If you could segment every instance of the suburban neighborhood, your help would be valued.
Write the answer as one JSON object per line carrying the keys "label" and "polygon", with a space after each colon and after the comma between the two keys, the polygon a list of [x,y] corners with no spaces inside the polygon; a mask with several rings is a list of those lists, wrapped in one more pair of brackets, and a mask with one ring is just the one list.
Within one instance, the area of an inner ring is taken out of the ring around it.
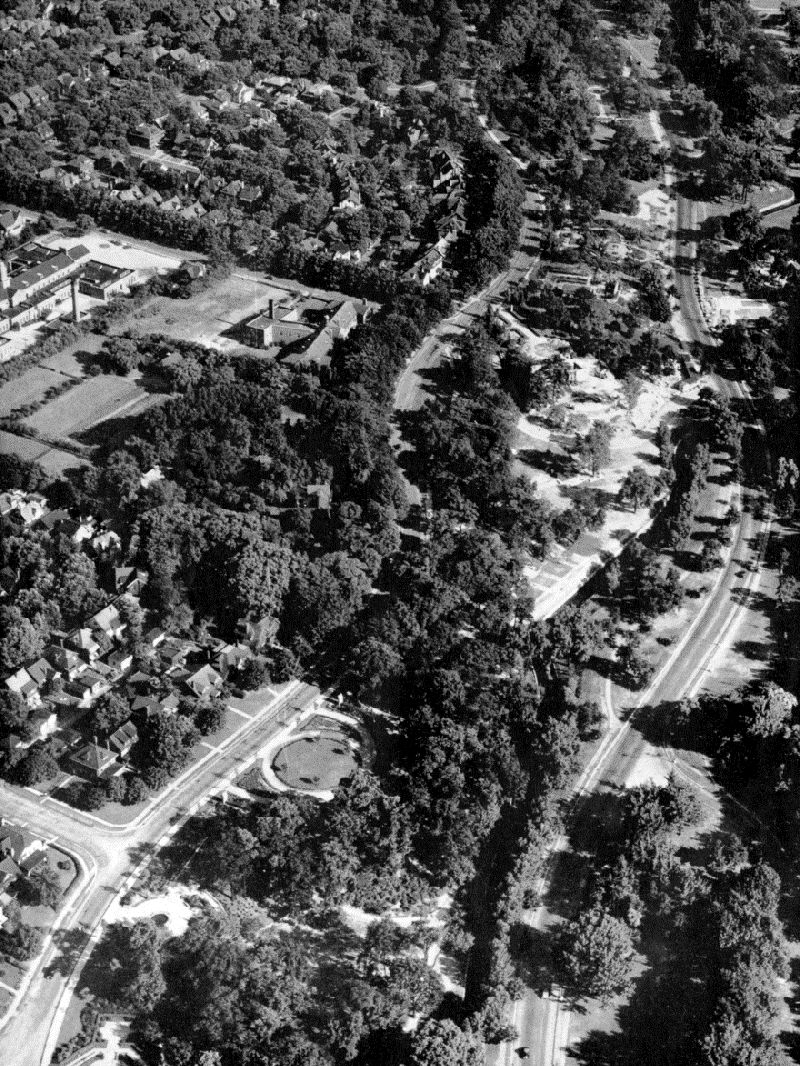
{"label": "suburban neighborhood", "polygon": [[795,0],[352,0],[196,0],[180,5],[144,0],[8,0],[0,17],[0,1062],[6,1066],[611,1066],[786,1066],[798,1060],[797,821],[800,811],[797,625],[800,608],[800,331],[800,4]]}

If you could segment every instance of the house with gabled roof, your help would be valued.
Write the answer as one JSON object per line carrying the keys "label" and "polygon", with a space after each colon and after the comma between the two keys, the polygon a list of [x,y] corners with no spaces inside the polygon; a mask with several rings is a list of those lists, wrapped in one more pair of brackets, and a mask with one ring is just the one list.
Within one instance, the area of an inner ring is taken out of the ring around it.
{"label": "house with gabled roof", "polygon": [[9,855],[5,855],[0,862],[0,889],[4,890],[16,880],[23,875],[21,868],[13,858]]}
{"label": "house with gabled roof", "polygon": [[87,627],[78,629],[69,634],[66,642],[68,646],[80,654],[87,660],[90,665],[100,657],[101,651],[100,645],[94,636],[91,629]]}
{"label": "house with gabled roof", "polygon": [[74,680],[69,682],[67,688],[78,700],[80,706],[89,707],[105,691],[110,687],[106,678],[91,669],[87,669]]}
{"label": "house with gabled roof", "polygon": [[74,650],[55,645],[51,645],[45,649],[44,656],[58,671],[70,681],[74,680],[87,669],[87,664]]}
{"label": "house with gabled roof", "polygon": [[104,632],[115,639],[120,639],[127,626],[122,620],[116,606],[110,604],[99,611],[88,620],[91,626]]}
{"label": "house with gabled roof", "polygon": [[41,705],[41,695],[37,684],[25,668],[21,667],[4,681],[6,688],[20,697],[30,707],[35,707]]}
{"label": "house with gabled roof", "polygon": [[34,681],[40,688],[48,683],[55,678],[60,676],[59,671],[43,657],[41,657],[33,663],[28,665],[27,670],[29,674]]}
{"label": "house with gabled roof", "polygon": [[139,738],[138,729],[132,721],[129,719],[109,736],[108,742],[109,748],[116,753],[119,758],[125,757]]}

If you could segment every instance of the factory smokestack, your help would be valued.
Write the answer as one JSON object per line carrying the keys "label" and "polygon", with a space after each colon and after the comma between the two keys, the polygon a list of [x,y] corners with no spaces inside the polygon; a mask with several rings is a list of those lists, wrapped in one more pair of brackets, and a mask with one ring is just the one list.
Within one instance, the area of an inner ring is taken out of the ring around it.
{"label": "factory smokestack", "polygon": [[10,272],[8,264],[6,260],[0,258],[0,289],[8,290],[10,283]]}
{"label": "factory smokestack", "polygon": [[71,282],[72,319],[76,324],[80,319],[80,314],[78,300],[79,283],[77,277],[72,277]]}

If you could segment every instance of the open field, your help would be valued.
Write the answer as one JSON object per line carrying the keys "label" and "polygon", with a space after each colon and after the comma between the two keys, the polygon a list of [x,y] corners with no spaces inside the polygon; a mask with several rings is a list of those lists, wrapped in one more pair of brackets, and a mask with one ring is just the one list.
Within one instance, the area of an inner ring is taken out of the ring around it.
{"label": "open field", "polygon": [[99,375],[87,379],[68,392],[45,405],[23,421],[29,428],[50,438],[67,438],[86,431],[103,420],[123,414],[130,416],[141,412],[163,398],[149,393],[140,384],[139,376],[131,377],[120,377],[108,375]]}
{"label": "open field", "polygon": [[81,378],[85,376],[86,365],[92,361],[92,357],[101,350],[104,338],[96,334],[91,334],[81,338],[72,345],[55,355],[42,361],[39,366],[59,373],[66,376]]}
{"label": "open field", "polygon": [[337,732],[329,727],[317,737],[304,737],[292,740],[280,749],[273,762],[273,768],[280,780],[291,788],[301,790],[309,788],[335,790],[343,779],[350,777],[359,764],[349,745],[347,734]]}
{"label": "open field", "polygon": [[143,314],[132,321],[125,323],[126,327],[139,334],[156,333],[217,348],[230,350],[243,347],[234,333],[235,327],[266,308],[270,299],[281,300],[287,296],[289,289],[238,273],[219,281],[208,289],[186,300],[157,297],[148,303]]}
{"label": "open field", "polygon": [[0,387],[0,417],[9,417],[14,411],[33,403],[41,401],[48,389],[61,386],[68,380],[67,376],[53,369],[38,366],[30,369],[20,376],[7,382]]}
{"label": "open field", "polygon": [[60,476],[66,469],[74,469],[87,465],[86,461],[71,453],[51,446],[31,438],[10,433],[0,430],[0,452],[7,454],[14,454],[25,460],[38,463],[49,474],[55,477]]}

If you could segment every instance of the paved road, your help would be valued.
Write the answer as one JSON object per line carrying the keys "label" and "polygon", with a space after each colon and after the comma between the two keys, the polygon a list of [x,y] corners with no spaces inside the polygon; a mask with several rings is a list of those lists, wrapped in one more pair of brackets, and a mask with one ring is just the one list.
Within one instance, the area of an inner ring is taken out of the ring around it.
{"label": "paved road", "polygon": [[[65,904],[58,932],[34,967],[30,987],[15,1016],[6,1023],[0,1035],[0,1063],[4,1066],[48,1066],[69,1000],[70,984],[78,983],[85,956],[82,950],[85,940],[98,927],[121,887],[144,855],[167,843],[166,834],[178,826],[212,795],[222,790],[230,779],[256,758],[270,733],[318,698],[319,688],[297,682],[266,707],[263,713],[244,725],[231,741],[214,750],[202,766],[187,775],[137,823],[128,827],[105,827],[29,792],[6,786],[0,788],[3,814],[11,821],[27,824],[39,834],[56,838],[56,843],[75,854],[84,866],[84,880]],[[65,937],[71,939],[72,949],[63,946]]]}
{"label": "paved road", "polygon": [[[683,636],[646,691],[632,702],[632,712],[625,723],[620,721],[612,704],[607,707],[612,727],[578,781],[570,831],[571,848],[592,847],[594,827],[580,815],[586,811],[586,799],[601,790],[623,788],[648,744],[637,726],[637,709],[696,695],[720,653],[732,640],[750,598],[760,582],[760,564],[770,523],[754,516],[753,507],[759,494],[742,487],[742,520],[734,533],[729,559],[721,570],[699,616]],[[520,1061],[519,1051],[526,1048],[525,1066],[553,1066],[563,1061],[569,1020],[565,1004],[531,989],[523,1000],[515,1002],[512,1021],[520,1036],[489,1054],[488,1059],[499,1066],[509,1066]],[[675,217],[675,287],[680,305],[681,326],[689,342],[713,343],[700,304],[697,280],[691,265],[696,253],[696,235],[703,205],[679,195]],[[555,846],[548,887],[554,899],[575,896],[574,872],[559,860],[568,843],[564,838]],[[740,384],[717,376],[714,380],[721,394],[742,398],[746,393]],[[544,906],[529,919],[539,929],[548,921]]]}

